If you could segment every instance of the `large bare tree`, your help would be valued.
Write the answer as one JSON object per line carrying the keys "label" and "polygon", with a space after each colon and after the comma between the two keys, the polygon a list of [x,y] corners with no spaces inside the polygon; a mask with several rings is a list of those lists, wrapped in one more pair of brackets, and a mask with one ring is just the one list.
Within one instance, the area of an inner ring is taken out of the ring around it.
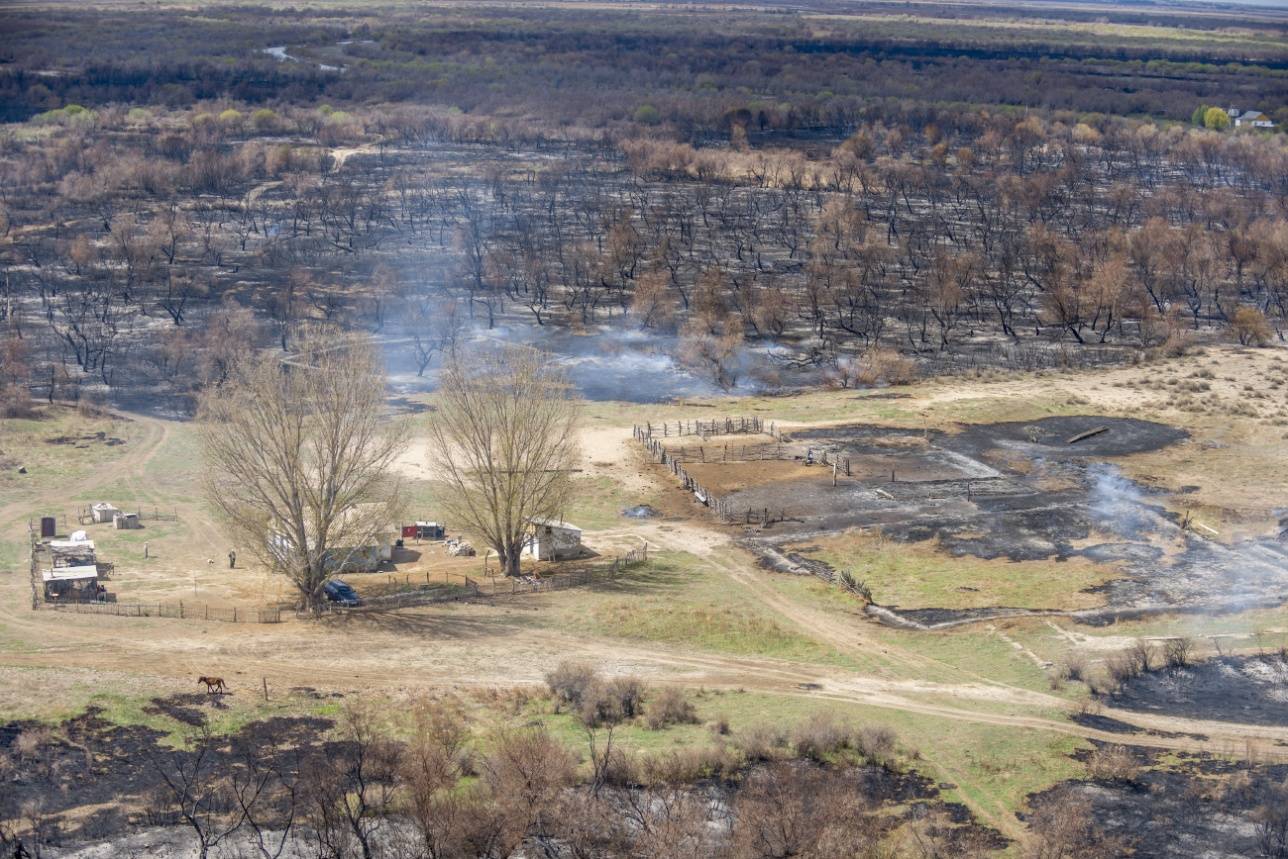
{"label": "large bare tree", "polygon": [[207,389],[200,403],[199,424],[206,462],[204,477],[207,498],[222,513],[238,542],[292,582],[305,606],[315,610],[323,604],[322,588],[328,579],[371,548],[397,518],[398,487],[389,467],[406,440],[406,426],[384,417],[384,372],[368,339],[343,335],[333,328],[310,328],[299,336],[297,353],[287,361],[272,353],[255,354],[241,362],[222,385]]}
{"label": "large bare tree", "polygon": [[536,521],[562,515],[572,490],[572,472],[580,458],[575,429],[578,407],[567,378],[547,354],[528,347],[509,346],[492,352],[459,353],[450,359],[443,374],[438,408],[430,423],[432,466],[450,487],[443,504],[462,526],[480,535],[498,554],[503,571],[508,575],[520,574],[520,555]]}

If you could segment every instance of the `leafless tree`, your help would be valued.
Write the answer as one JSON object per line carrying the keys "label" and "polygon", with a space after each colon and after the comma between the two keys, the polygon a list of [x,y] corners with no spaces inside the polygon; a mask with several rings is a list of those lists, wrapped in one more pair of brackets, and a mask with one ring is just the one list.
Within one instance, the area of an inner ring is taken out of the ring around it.
{"label": "leafless tree", "polygon": [[572,472],[579,458],[576,434],[578,407],[565,374],[542,351],[512,345],[493,352],[460,353],[450,359],[443,376],[438,409],[429,425],[435,468],[450,488],[443,504],[465,528],[479,534],[497,554],[506,575],[520,574],[520,555],[536,521],[561,516],[572,492]]}
{"label": "leafless tree", "polygon": [[204,482],[208,499],[224,516],[235,538],[294,584],[304,605],[317,611],[322,605],[322,587],[331,576],[374,546],[377,538],[395,520],[397,488],[388,468],[406,439],[406,426],[383,420],[384,377],[373,347],[365,338],[344,336],[331,329],[315,327],[299,335],[299,351],[288,361],[268,353],[248,357],[225,384],[205,390],[199,407],[200,433],[206,458]]}

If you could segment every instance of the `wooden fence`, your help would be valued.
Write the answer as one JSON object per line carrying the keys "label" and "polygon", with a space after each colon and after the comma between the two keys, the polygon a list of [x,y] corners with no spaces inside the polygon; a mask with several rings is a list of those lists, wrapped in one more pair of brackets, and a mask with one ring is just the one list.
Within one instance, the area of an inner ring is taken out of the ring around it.
{"label": "wooden fence", "polygon": [[201,603],[187,603],[181,601],[174,603],[71,602],[57,604],[47,603],[42,607],[60,612],[131,617],[151,617],[241,623],[277,623],[281,621],[281,609],[277,607],[219,607]]}
{"label": "wooden fence", "polygon": [[[750,525],[768,525],[787,519],[785,510],[741,508],[730,499],[711,492],[685,469],[684,462],[709,462],[795,460],[803,458],[783,446],[783,436],[772,422],[766,425],[759,417],[668,422],[656,424],[649,422],[633,426],[633,437],[644,446],[653,461],[669,468],[686,491],[691,492],[698,501],[711,509],[726,522]],[[673,436],[698,435],[705,438],[715,435],[752,434],[765,433],[774,438],[774,443],[742,445],[723,445],[712,447],[710,459],[705,445],[689,446],[680,449],[668,448],[661,439]],[[850,476],[850,462],[848,457],[840,459],[824,450],[816,458],[812,449],[808,448],[803,461],[833,467],[835,473]]]}

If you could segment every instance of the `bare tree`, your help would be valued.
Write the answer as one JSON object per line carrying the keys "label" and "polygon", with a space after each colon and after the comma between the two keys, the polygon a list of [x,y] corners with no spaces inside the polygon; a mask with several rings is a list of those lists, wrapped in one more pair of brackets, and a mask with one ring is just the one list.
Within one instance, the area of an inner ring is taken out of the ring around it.
{"label": "bare tree", "polygon": [[316,610],[322,605],[322,587],[330,577],[366,553],[395,518],[397,487],[389,472],[390,463],[404,445],[406,426],[382,420],[384,380],[373,346],[365,338],[345,337],[331,329],[311,328],[299,337],[300,351],[288,361],[266,353],[247,359],[223,385],[207,389],[199,405],[200,432],[207,462],[204,479],[207,497],[224,516],[236,538],[276,571],[290,578],[304,605]]}
{"label": "bare tree", "polygon": [[451,356],[443,375],[439,407],[430,424],[430,435],[437,460],[432,464],[451,488],[444,504],[463,526],[479,534],[497,553],[506,575],[519,575],[521,553],[536,520],[560,516],[572,492],[571,472],[579,457],[574,426],[578,410],[567,379],[546,354],[530,348],[510,346],[495,352]]}

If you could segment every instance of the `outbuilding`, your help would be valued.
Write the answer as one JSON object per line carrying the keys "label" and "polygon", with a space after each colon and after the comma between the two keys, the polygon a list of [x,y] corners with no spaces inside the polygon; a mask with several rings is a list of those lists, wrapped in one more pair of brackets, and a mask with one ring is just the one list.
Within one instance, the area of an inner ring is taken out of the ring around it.
{"label": "outbuilding", "polygon": [[523,552],[539,561],[551,561],[575,558],[582,553],[582,529],[570,523],[550,520],[539,519],[531,521],[533,532]]}
{"label": "outbuilding", "polygon": [[122,511],[118,511],[113,520],[116,529],[138,529],[143,527],[138,513],[127,513]]}
{"label": "outbuilding", "polygon": [[118,508],[111,504],[106,502],[97,502],[92,505],[91,510],[92,518],[94,523],[103,524],[109,524],[113,522],[117,514],[121,512]]}

